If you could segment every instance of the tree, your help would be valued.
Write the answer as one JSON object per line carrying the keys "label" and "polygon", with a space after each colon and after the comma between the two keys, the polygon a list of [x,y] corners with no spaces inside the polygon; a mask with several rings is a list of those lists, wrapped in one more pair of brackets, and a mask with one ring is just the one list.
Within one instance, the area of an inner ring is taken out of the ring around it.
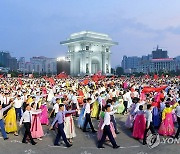
{"label": "tree", "polygon": [[117,67],[116,70],[116,75],[118,75],[119,76],[124,74],[124,71],[122,67]]}

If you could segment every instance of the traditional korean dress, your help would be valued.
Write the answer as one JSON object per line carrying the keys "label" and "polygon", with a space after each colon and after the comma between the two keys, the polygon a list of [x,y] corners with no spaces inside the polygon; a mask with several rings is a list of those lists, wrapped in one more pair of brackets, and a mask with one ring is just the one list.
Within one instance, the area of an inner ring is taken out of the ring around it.
{"label": "traditional korean dress", "polygon": [[174,135],[175,131],[173,120],[172,112],[173,108],[171,107],[167,107],[163,110],[162,115],[162,122],[159,129],[158,133],[161,135],[166,136],[170,136]]}
{"label": "traditional korean dress", "polygon": [[146,123],[145,112],[143,111],[138,111],[135,118],[133,130],[132,136],[137,139],[143,139],[144,138],[144,134],[146,127]]}
{"label": "traditional korean dress", "polygon": [[92,118],[97,118],[98,114],[99,104],[97,100],[93,103],[91,115]]}
{"label": "traditional korean dress", "polygon": [[66,136],[68,139],[72,139],[72,138],[76,137],[75,129],[74,122],[72,115],[73,114],[66,114],[65,117],[64,127],[64,131],[66,135]]}
{"label": "traditional korean dress", "polygon": [[118,103],[119,105],[117,108],[117,113],[120,114],[124,111],[125,108],[123,103],[123,99],[118,99],[120,100],[116,102],[116,106]]}
{"label": "traditional korean dress", "polygon": [[42,112],[40,115],[40,118],[41,124],[46,125],[50,124],[49,123],[48,114],[48,109],[46,105],[47,104],[43,104],[43,106],[42,104],[40,108]]}
{"label": "traditional korean dress", "polygon": [[7,133],[16,132],[17,132],[17,128],[16,117],[15,108],[13,107],[7,112],[7,116],[5,118],[5,130]]}
{"label": "traditional korean dress", "polygon": [[31,128],[31,132],[32,138],[39,138],[44,136],[44,134],[40,120],[39,113],[41,113],[41,110],[37,110],[37,113],[33,113],[32,115]]}

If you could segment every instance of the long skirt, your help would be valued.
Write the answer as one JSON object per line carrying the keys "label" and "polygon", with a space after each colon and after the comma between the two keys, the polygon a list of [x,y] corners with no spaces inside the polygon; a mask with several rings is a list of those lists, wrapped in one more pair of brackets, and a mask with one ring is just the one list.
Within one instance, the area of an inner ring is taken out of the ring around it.
{"label": "long skirt", "polygon": [[144,138],[144,134],[146,127],[146,120],[144,114],[140,115],[137,115],[134,122],[133,132],[132,136],[137,139],[143,139]]}
{"label": "long skirt", "polygon": [[134,118],[130,113],[125,123],[125,126],[130,129],[131,128],[133,127],[134,119]]}
{"label": "long skirt", "polygon": [[41,124],[48,125],[49,124],[48,113],[48,109],[46,105],[41,105],[40,109],[42,110],[42,114],[41,112],[40,118]]}
{"label": "long skirt", "polygon": [[[82,107],[78,120],[78,127],[82,129],[84,128],[84,124],[85,120],[84,113],[85,109],[83,108]],[[88,122],[87,128],[91,128],[90,127]]]}
{"label": "long skirt", "polygon": [[120,114],[124,111],[125,108],[123,103],[120,103],[118,107],[117,108],[117,113]]}
{"label": "long skirt", "polygon": [[39,138],[43,136],[44,136],[44,134],[40,120],[39,115],[33,115],[32,117],[31,128],[31,132],[32,138]]}
{"label": "long skirt", "polygon": [[14,107],[12,108],[7,112],[7,116],[5,118],[5,130],[7,133],[16,132],[17,132],[17,128],[16,117],[15,108]]}
{"label": "long skirt", "polygon": [[98,101],[95,101],[93,104],[91,115],[92,118],[97,118],[98,114],[98,111],[99,105]]}
{"label": "long skirt", "polygon": [[161,135],[166,136],[170,136],[174,135],[175,131],[173,120],[172,113],[167,113],[165,118],[162,122],[159,129],[158,133]]}
{"label": "long skirt", "polygon": [[66,136],[68,139],[76,137],[75,128],[74,123],[74,121],[71,114],[70,116],[66,117],[65,118],[64,129],[64,133],[65,131]]}

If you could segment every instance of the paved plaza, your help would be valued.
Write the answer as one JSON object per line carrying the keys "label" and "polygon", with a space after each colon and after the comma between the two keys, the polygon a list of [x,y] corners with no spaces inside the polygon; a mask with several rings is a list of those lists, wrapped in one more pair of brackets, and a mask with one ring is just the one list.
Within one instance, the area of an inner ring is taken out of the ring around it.
{"label": "paved plaza", "polygon": [[[20,129],[20,135],[17,137],[12,134],[9,134],[9,140],[5,141],[1,137],[0,140],[0,150],[1,148],[0,154],[59,154],[111,154],[115,154],[119,153],[124,154],[176,154],[180,153],[180,144],[172,144],[171,140],[170,139],[168,143],[161,143],[165,140],[161,136],[161,141],[160,145],[152,149],[151,149],[147,146],[142,145],[142,143],[137,140],[133,139],[131,136],[131,131],[127,129],[124,125],[125,119],[126,121],[127,116],[117,115],[116,114],[118,126],[120,132],[117,136],[116,140],[118,144],[118,145],[122,146],[118,149],[113,149],[111,145],[108,143],[105,144],[105,149],[99,149],[96,147],[97,143],[97,139],[96,134],[92,134],[91,132],[83,133],[80,129],[76,127],[76,130],[77,136],[74,140],[73,145],[71,148],[67,148],[63,146],[63,142],[60,147],[57,147],[53,146],[53,141],[55,137],[56,133],[53,131],[48,131],[48,127],[47,126],[43,126],[44,131],[45,135],[42,141],[37,140],[38,144],[34,146],[30,144],[23,144],[21,143],[22,137],[22,131],[24,131]],[[97,128],[97,121],[93,120],[96,130]],[[77,122],[75,119],[75,123]]]}

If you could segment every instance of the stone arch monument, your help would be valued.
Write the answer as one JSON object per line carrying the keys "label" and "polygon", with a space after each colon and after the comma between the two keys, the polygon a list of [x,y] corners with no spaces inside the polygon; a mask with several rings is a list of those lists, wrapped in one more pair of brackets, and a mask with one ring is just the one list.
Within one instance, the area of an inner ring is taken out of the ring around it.
{"label": "stone arch monument", "polygon": [[111,38],[107,35],[105,34],[88,31],[81,31],[83,32],[75,33],[71,34],[69,39],[65,41],[60,42],[60,44],[69,46],[68,47],[68,56],[70,60],[70,74],[73,76],[78,76],[91,75],[100,71],[104,74],[107,75],[111,73],[111,63],[110,58],[111,52],[110,48],[114,45],[118,45],[118,43],[117,42],[113,42]]}

